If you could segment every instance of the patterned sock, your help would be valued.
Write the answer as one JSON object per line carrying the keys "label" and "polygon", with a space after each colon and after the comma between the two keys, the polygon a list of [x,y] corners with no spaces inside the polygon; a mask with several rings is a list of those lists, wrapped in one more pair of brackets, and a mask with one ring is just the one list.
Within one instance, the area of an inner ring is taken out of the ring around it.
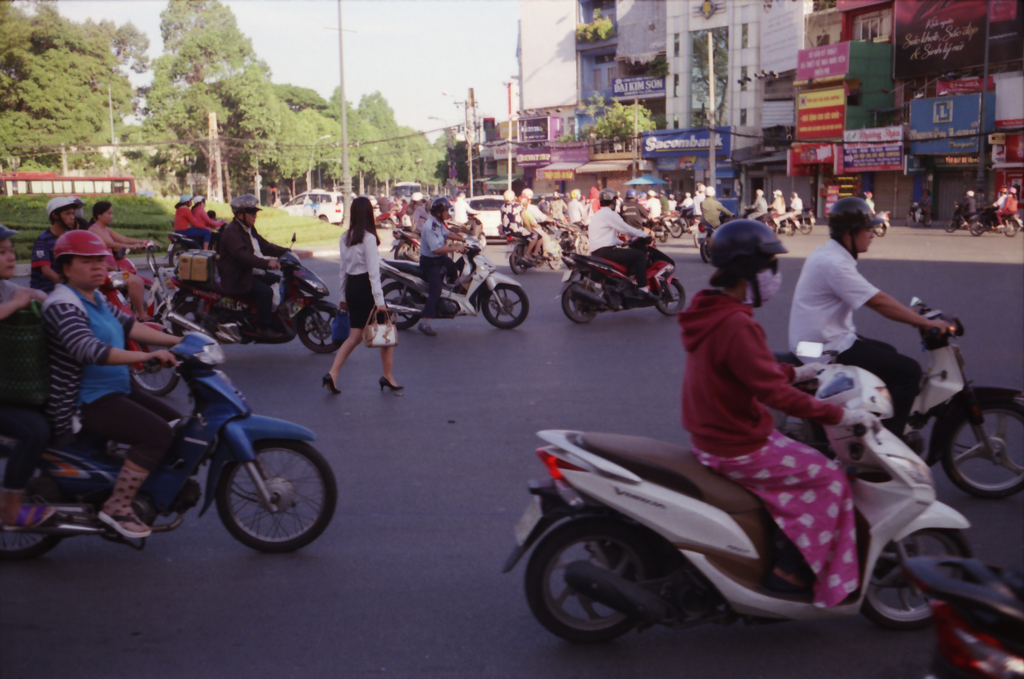
{"label": "patterned sock", "polygon": [[133,516],[132,502],[139,488],[147,477],[149,472],[137,472],[123,466],[115,483],[111,496],[103,506],[103,511],[110,516],[120,515]]}

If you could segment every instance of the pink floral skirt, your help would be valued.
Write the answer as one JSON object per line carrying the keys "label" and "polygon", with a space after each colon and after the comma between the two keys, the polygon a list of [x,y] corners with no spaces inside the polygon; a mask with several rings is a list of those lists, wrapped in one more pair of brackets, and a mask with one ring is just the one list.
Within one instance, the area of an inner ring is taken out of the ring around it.
{"label": "pink floral skirt", "polygon": [[768,444],[753,453],[733,458],[720,457],[694,449],[694,453],[703,464],[741,485],[762,499],[768,512],[805,558],[817,578],[813,588],[813,601],[816,606],[829,607],[838,604],[859,586],[859,568],[857,558],[855,520],[851,488],[843,470],[816,450],[774,431],[770,434]]}

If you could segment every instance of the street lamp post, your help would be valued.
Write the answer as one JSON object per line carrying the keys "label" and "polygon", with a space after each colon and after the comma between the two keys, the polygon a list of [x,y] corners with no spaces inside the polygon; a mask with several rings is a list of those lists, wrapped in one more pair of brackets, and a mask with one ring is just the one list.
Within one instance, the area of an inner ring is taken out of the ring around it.
{"label": "street lamp post", "polygon": [[[455,99],[455,106],[464,106],[465,119],[467,150],[467,160],[469,179],[469,194],[472,198],[474,194],[474,180],[473,157],[475,114],[476,103],[473,88],[469,88],[467,100],[461,102]],[[444,90],[442,94],[446,96],[455,96]]]}
{"label": "street lamp post", "polygon": [[351,176],[349,160],[349,146],[347,132],[347,112],[344,82],[343,35],[342,20],[342,7],[341,0],[338,0],[339,63],[340,69],[339,103],[341,127],[342,163],[342,186],[344,206],[343,225],[347,229],[349,222],[349,210],[351,203]]}
{"label": "street lamp post", "polygon": [[315,140],[312,147],[310,160],[309,167],[306,178],[307,190],[308,191],[312,189],[311,182],[311,175],[312,169],[315,153],[315,149],[318,142],[329,138],[331,135],[324,135]]}

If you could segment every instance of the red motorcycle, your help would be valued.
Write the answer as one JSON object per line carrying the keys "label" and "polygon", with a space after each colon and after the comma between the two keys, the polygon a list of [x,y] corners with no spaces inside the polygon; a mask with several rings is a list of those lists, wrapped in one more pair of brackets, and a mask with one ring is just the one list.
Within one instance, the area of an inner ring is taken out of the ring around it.
{"label": "red motorcycle", "polygon": [[562,257],[569,270],[563,276],[563,288],[561,298],[563,312],[572,322],[587,323],[599,313],[655,306],[663,315],[672,316],[685,307],[686,295],[682,283],[672,274],[675,268],[674,260],[652,246],[652,238],[638,238],[629,243],[630,248],[646,251],[648,260],[647,283],[654,298],[641,294],[637,285],[623,265],[596,256],[573,253]]}

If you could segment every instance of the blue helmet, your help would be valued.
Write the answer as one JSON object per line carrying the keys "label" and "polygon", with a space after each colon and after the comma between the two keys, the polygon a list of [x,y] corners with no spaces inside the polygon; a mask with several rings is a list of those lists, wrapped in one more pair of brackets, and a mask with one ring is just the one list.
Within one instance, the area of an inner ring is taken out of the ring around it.
{"label": "blue helmet", "polygon": [[635,189],[630,188],[626,191],[625,198],[628,200],[636,199],[639,194]]}

